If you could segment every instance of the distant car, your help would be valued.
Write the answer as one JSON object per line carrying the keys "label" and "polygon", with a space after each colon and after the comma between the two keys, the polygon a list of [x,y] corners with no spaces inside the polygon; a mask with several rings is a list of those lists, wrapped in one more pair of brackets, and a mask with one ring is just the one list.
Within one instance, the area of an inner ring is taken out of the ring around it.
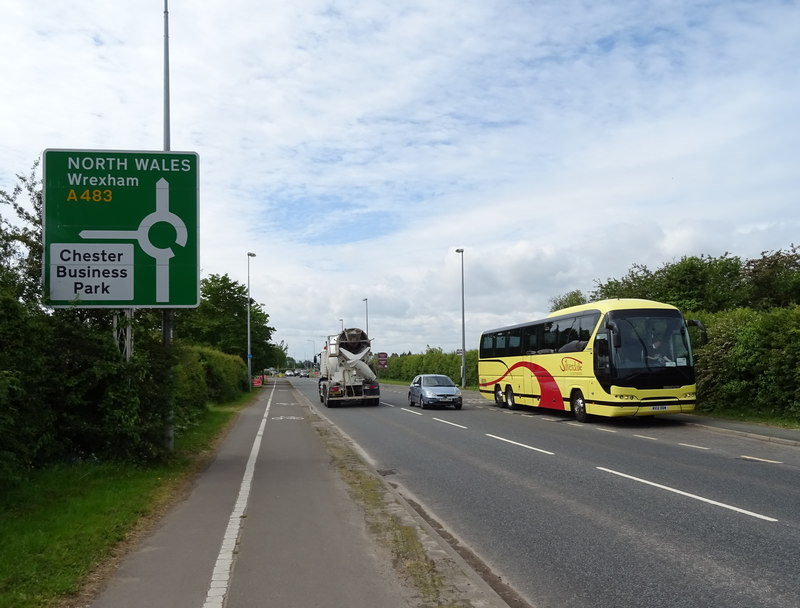
{"label": "distant car", "polygon": [[293,370],[286,370],[285,372],[285,376],[290,377],[290,376],[294,376],[295,374]]}
{"label": "distant car", "polygon": [[309,377],[309,373],[308,370],[301,370],[298,375],[299,377],[303,377],[307,378]]}
{"label": "distant car", "polygon": [[433,406],[452,406],[459,411],[462,407],[462,397],[460,389],[448,376],[441,374],[423,374],[415,377],[409,387],[408,398],[409,406],[419,405],[423,410]]}

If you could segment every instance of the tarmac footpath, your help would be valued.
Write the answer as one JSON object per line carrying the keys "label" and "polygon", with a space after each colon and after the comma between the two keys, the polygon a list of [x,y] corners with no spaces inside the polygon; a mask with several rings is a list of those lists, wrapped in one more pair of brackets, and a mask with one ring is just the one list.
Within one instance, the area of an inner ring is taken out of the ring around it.
{"label": "tarmac footpath", "polygon": [[[314,414],[305,398],[297,394],[287,381],[278,380],[263,389],[255,403],[240,413],[209,466],[198,476],[186,497],[171,509],[156,528],[123,558],[115,572],[87,608],[376,608],[401,608],[443,605],[479,608],[507,608],[507,604],[419,526],[418,532],[443,580],[447,596],[433,604],[395,569],[390,551],[370,532],[365,511],[349,493],[320,434],[320,425],[328,425],[325,435],[339,435],[328,423]],[[390,497],[387,508],[412,523],[413,515]]]}

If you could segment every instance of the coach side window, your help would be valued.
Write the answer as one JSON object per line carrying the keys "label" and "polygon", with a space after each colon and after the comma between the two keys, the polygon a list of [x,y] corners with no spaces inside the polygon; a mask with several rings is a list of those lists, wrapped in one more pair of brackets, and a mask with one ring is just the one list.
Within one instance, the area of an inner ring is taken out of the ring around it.
{"label": "coach side window", "polygon": [[574,352],[578,350],[579,322],[579,317],[573,317],[559,320],[559,347],[558,352]]}
{"label": "coach side window", "polygon": [[545,322],[543,336],[544,338],[542,351],[549,352],[551,353],[556,351],[558,342],[558,325],[554,322]]}
{"label": "coach side window", "polygon": [[490,334],[488,335],[484,335],[482,339],[480,353],[480,358],[488,358],[494,356],[494,336]]}
{"label": "coach side window", "polygon": [[579,348],[581,351],[585,348],[599,319],[599,313],[594,313],[590,314],[584,315],[580,317],[579,339],[580,341]]}
{"label": "coach side window", "polygon": [[499,333],[495,335],[495,341],[494,356],[498,357],[507,356],[507,333]]}
{"label": "coach side window", "polygon": [[541,332],[542,324],[530,326],[523,329],[523,353],[528,355],[535,354],[539,350],[541,342],[539,337]]}

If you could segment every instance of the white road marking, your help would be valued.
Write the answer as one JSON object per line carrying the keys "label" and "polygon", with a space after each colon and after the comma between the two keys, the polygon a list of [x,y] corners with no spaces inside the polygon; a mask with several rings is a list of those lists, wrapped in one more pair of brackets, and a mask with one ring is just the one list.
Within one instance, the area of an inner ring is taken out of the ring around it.
{"label": "white road marking", "polygon": [[450,425],[463,429],[467,429],[468,427],[458,424],[445,420],[433,417],[435,418],[432,419],[449,425]]}
{"label": "white road marking", "polygon": [[492,438],[511,444],[531,450],[543,453],[549,455],[554,455],[554,453],[514,441],[490,434],[486,434],[486,436]]}
{"label": "white road marking", "polygon": [[403,407],[401,410],[406,412],[421,416],[422,414],[423,413],[419,412]]}
{"label": "white road marking", "polygon": [[770,517],[720,502],[686,492],[667,486],[629,475],[616,471],[602,467],[597,467],[597,469],[603,471],[625,478],[658,488],[700,501],[727,509],[747,515],[764,520],[772,522],[776,522],[779,520]]}
{"label": "white road marking", "polygon": [[658,439],[659,438],[647,436],[642,435],[634,434],[634,436],[639,438],[657,441]]}
{"label": "white road marking", "polygon": [[601,427],[596,427],[595,426],[596,430],[604,432],[612,433],[616,433],[618,431],[611,429],[609,429]]}
{"label": "white road marking", "polygon": [[235,551],[238,541],[251,488],[255,465],[260,448],[275,390],[274,384],[248,459],[238,495],[231,514],[215,564],[209,589],[202,608],[222,608],[228,591]]}
{"label": "white road marking", "polygon": [[701,446],[693,445],[694,444],[679,443],[679,445],[686,447],[688,447],[703,450],[710,450],[710,448]]}
{"label": "white road marking", "polygon": [[782,461],[778,461],[749,456],[745,455],[741,455],[740,457],[746,460],[776,464],[783,464],[783,462]]}

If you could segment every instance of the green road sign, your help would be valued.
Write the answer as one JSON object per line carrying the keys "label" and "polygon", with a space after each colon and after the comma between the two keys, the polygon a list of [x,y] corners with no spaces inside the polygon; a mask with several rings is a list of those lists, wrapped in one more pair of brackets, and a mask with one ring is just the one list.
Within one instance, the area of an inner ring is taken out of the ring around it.
{"label": "green road sign", "polygon": [[44,289],[46,303],[52,306],[174,308],[196,307],[199,303],[198,158],[195,152],[176,152],[81,150],[51,150],[44,151],[43,178]]}

